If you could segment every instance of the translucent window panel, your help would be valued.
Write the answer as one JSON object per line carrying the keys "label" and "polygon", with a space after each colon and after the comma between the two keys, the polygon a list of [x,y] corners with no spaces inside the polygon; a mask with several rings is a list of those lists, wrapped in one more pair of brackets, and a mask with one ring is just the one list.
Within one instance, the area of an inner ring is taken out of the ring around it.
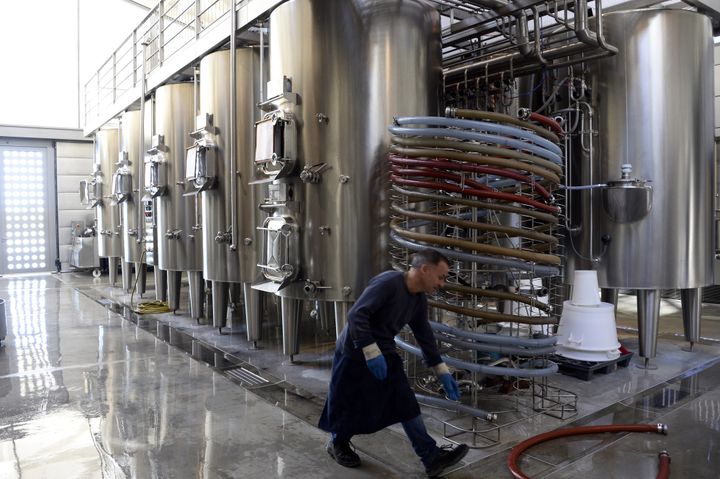
{"label": "translucent window panel", "polygon": [[4,268],[9,272],[29,272],[46,271],[52,262],[48,255],[53,249],[49,243],[55,236],[46,232],[51,222],[48,216],[50,208],[47,202],[54,193],[48,194],[50,168],[46,149],[42,148],[2,146],[0,150],[0,205],[3,209],[0,213],[0,232],[4,233],[0,246]]}

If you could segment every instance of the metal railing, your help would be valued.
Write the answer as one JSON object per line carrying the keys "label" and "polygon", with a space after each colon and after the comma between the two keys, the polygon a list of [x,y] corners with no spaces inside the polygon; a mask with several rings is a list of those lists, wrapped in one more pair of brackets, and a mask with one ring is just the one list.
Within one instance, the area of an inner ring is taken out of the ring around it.
{"label": "metal railing", "polygon": [[230,10],[233,3],[238,16],[237,28],[243,30],[284,0],[161,0],[121,43],[85,84],[84,128],[85,134],[89,134],[139,99],[143,57],[143,48],[146,57],[145,78],[148,82],[148,91],[159,85],[210,50],[227,40],[230,36]]}

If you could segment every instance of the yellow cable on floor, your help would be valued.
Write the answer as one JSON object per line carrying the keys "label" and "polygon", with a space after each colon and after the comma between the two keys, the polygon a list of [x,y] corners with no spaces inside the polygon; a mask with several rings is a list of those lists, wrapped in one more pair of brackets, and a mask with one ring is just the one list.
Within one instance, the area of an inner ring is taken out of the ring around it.
{"label": "yellow cable on floor", "polygon": [[[131,292],[130,305],[132,311],[138,314],[159,314],[169,312],[171,311],[167,303],[159,300],[139,303],[136,308],[133,303],[134,296],[139,278],[141,273],[136,270],[135,281]],[[145,248],[142,252],[140,259],[140,263],[142,263],[146,255],[146,251]]]}

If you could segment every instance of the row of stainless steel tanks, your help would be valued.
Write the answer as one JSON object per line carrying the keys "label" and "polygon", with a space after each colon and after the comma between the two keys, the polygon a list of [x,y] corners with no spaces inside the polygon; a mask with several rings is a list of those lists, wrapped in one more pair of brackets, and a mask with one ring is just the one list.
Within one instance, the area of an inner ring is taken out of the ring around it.
{"label": "row of stainless steel tanks", "polygon": [[[215,327],[225,325],[228,296],[243,296],[249,341],[260,339],[260,302],[262,291],[280,298],[285,354],[298,353],[298,326],[303,301],[316,302],[321,317],[335,317],[337,332],[343,327],[345,314],[371,276],[387,267],[387,211],[385,158],[390,138],[386,128],[394,116],[438,114],[441,83],[440,21],[437,11],[420,1],[382,0],[367,1],[293,0],[278,7],[270,15],[269,53],[255,46],[207,54],[199,63],[199,101],[195,102],[193,84],[164,85],[155,90],[153,116],[145,122],[145,150],[136,145],[141,135],[136,111],[121,116],[121,142],[116,129],[100,129],[96,134],[96,177],[102,184],[97,212],[101,257],[123,257],[125,262],[139,262],[137,209],[144,193],[155,205],[157,247],[155,267],[169,274],[171,307],[176,310],[181,271],[189,272],[192,317],[200,317],[205,281],[212,283],[212,314]],[[682,35],[689,53],[673,53],[674,72],[701,72],[701,79],[668,76],[645,68],[672,51],[672,36],[662,37],[663,45],[639,40],[598,71],[592,94],[609,105],[598,109],[601,123],[608,126],[593,178],[611,179],[617,164],[632,163],[636,173],[654,181],[653,212],[625,226],[596,205],[594,214],[580,217],[583,234],[596,235],[599,218],[616,230],[604,256],[583,267],[600,268],[602,286],[638,288],[659,287],[696,288],[708,284],[708,275],[698,271],[713,257],[705,229],[711,227],[708,151],[712,146],[712,116],[688,97],[683,108],[674,108],[679,92],[706,91],[713,63],[705,64],[707,49],[705,34]],[[136,179],[138,168],[145,166],[144,192],[133,182],[131,199],[122,200],[122,220],[106,189],[119,150],[128,152],[119,166]],[[654,260],[656,251],[635,251],[650,238],[678,238],[679,219],[690,239],[702,225],[702,238],[688,242],[672,241],[672,257],[662,252],[663,261]],[[649,35],[644,24],[675,23],[674,17],[642,11],[633,24],[640,38]],[[654,85],[661,78],[675,81],[650,99],[642,85]],[[680,169],[698,180],[673,190],[665,177],[683,178]],[[612,78],[627,79],[635,76],[638,91],[619,90]],[[628,281],[633,277],[657,277],[655,281]],[[693,200],[679,202],[678,195],[691,193]],[[701,14],[681,13],[699,18],[705,29],[707,21]],[[678,211],[672,218],[662,217],[663,211]],[[694,245],[687,251],[677,251],[677,246]],[[656,105],[667,104],[673,115]],[[687,69],[677,63],[694,61]],[[613,107],[612,98],[626,106]],[[657,143],[660,135],[670,143]],[[601,235],[584,242],[601,241]],[[590,254],[580,251],[576,260]]]}

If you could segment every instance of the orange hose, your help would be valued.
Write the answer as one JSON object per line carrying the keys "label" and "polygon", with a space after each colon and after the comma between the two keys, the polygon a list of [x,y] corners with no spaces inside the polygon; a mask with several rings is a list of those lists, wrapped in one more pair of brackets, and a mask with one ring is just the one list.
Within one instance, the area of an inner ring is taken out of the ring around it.
{"label": "orange hose", "polygon": [[[511,451],[507,461],[508,467],[513,476],[517,479],[530,479],[520,469],[517,463],[519,458],[524,451],[540,443],[563,437],[610,432],[653,432],[662,434],[666,434],[667,430],[667,426],[663,424],[650,425],[642,424],[624,424],[617,425],[587,426],[556,430],[537,435],[527,439],[514,447]],[[660,463],[660,474],[656,477],[659,479],[669,477],[669,455],[667,455],[667,464],[663,467],[664,459],[661,452]],[[664,468],[666,470],[665,475],[661,476]]]}

